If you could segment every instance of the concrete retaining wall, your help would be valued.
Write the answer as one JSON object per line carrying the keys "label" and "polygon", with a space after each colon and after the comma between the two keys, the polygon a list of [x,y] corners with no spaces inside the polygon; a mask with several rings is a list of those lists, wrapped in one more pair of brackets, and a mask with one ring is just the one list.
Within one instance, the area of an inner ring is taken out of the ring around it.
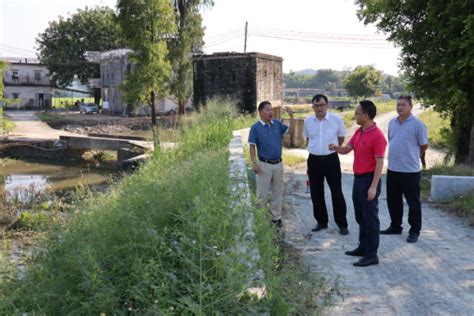
{"label": "concrete retaining wall", "polygon": [[[247,265],[250,271],[254,270],[260,258],[259,250],[255,247],[253,242],[256,237],[253,228],[254,217],[251,202],[251,196],[248,184],[246,164],[244,159],[243,146],[243,139],[241,131],[234,131],[232,140],[229,145],[229,174],[231,178],[230,191],[234,198],[231,206],[233,209],[238,208],[242,210],[242,217],[235,220],[235,225],[242,225],[244,231],[243,238],[239,240],[239,247],[233,250],[241,255],[242,260],[247,260],[243,263]],[[256,269],[255,273],[249,277],[249,284],[247,290],[250,294],[260,297],[265,295],[264,273],[262,269]],[[263,312],[258,315],[266,315],[269,313]],[[248,128],[243,133],[248,135]]]}
{"label": "concrete retaining wall", "polygon": [[435,202],[448,202],[454,198],[467,193],[474,191],[474,177],[468,176],[455,176],[437,175],[433,175],[431,181],[431,199]]}

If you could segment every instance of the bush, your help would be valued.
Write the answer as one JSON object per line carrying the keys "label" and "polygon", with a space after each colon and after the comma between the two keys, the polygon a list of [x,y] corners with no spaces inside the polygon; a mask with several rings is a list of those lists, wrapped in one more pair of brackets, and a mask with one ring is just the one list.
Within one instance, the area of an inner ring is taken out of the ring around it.
{"label": "bush", "polygon": [[11,121],[3,117],[3,109],[4,108],[0,107],[0,133],[6,133],[12,131],[15,126],[14,122]]}

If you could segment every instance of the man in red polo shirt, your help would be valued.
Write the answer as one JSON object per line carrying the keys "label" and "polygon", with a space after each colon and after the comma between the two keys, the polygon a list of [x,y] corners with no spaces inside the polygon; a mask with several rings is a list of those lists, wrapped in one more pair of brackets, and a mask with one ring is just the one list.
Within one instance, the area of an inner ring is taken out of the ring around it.
{"label": "man in red polo shirt", "polygon": [[358,256],[362,257],[359,261],[355,262],[353,266],[366,266],[378,264],[377,250],[379,245],[380,224],[378,214],[378,198],[381,188],[381,175],[383,167],[383,161],[387,142],[382,131],[378,128],[373,120],[376,114],[376,108],[373,102],[366,100],[359,102],[359,106],[355,109],[355,116],[357,124],[361,126],[355,133],[349,142],[346,146],[338,146],[334,144],[329,145],[329,148],[341,154],[347,154],[354,149],[354,158],[353,169],[354,173],[353,192],[352,196],[354,207],[356,220],[359,225],[359,246],[351,251],[347,251],[346,254],[352,256]]}

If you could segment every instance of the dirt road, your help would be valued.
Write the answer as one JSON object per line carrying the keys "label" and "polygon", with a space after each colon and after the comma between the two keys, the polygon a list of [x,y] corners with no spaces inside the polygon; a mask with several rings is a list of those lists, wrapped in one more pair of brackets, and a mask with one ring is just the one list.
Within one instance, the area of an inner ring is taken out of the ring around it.
{"label": "dirt road", "polygon": [[[284,232],[286,241],[301,251],[306,261],[313,271],[321,272],[329,278],[340,278],[343,296],[327,314],[334,315],[474,315],[474,230],[463,220],[438,209],[429,204],[423,203],[423,226],[419,241],[414,244],[407,243],[406,239],[409,226],[405,214],[402,235],[382,235],[380,241],[379,256],[380,264],[364,268],[351,266],[358,259],[344,254],[345,250],[351,250],[358,245],[358,226],[355,220],[351,197],[353,176],[350,172],[344,171],[343,178],[343,190],[348,208],[349,236],[341,236],[332,218],[332,208],[329,189],[326,184],[325,193],[330,218],[329,229],[314,233],[310,230],[316,224],[312,214],[312,205],[309,194],[305,193],[306,167],[302,165],[298,168],[286,169],[286,200],[284,220]],[[385,194],[385,178],[383,178],[382,193],[379,199],[381,229],[387,228],[390,223]],[[382,114],[378,119],[378,125],[386,130],[384,126],[395,113]],[[351,168],[352,158],[346,157],[343,164],[346,170]],[[432,156],[428,165],[434,164]]]}

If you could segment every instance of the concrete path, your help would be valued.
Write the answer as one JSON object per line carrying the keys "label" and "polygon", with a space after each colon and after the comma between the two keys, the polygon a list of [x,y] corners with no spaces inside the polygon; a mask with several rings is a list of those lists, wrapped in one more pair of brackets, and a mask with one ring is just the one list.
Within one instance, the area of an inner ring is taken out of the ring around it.
{"label": "concrete path", "polygon": [[[12,140],[59,140],[61,136],[69,136],[84,139],[94,139],[99,140],[101,139],[105,142],[109,142],[113,141],[120,142],[128,142],[129,144],[149,150],[153,150],[155,145],[151,142],[145,141],[130,140],[107,138],[91,137],[62,130],[54,129],[47,124],[41,121],[36,115],[36,111],[8,111],[4,114],[16,124],[13,131],[9,133],[7,139]],[[166,149],[174,147],[176,144],[169,142],[161,142],[160,144],[162,149]]]}
{"label": "concrete path", "polygon": [[[409,227],[405,213],[403,235],[381,235],[379,254],[380,265],[362,268],[351,265],[358,259],[344,254],[345,250],[353,250],[358,245],[358,226],[355,221],[352,200],[352,163],[353,157],[340,155],[343,168],[343,190],[347,205],[347,216],[350,234],[342,237],[334,221],[329,188],[325,184],[325,194],[330,220],[328,229],[316,233],[310,232],[315,224],[310,196],[306,192],[306,168],[304,164],[296,168],[286,168],[286,203],[284,207],[284,238],[290,244],[299,249],[312,271],[319,272],[331,279],[339,278],[342,286],[343,299],[337,299],[335,306],[326,313],[332,315],[474,315],[474,230],[462,219],[435,208],[429,204],[423,203],[423,227],[419,241],[414,244],[407,244],[406,239]],[[382,178],[382,194],[379,199],[381,230],[390,225],[385,193],[386,178]],[[379,126],[386,132],[386,126],[391,118],[395,116],[395,111],[381,115],[376,120]],[[443,154],[438,152],[439,157],[427,153],[427,164],[431,167]],[[307,156],[306,149],[300,153]]]}
{"label": "concrete path", "polygon": [[5,113],[8,118],[14,121],[15,125],[14,129],[9,134],[8,138],[19,139],[31,139],[54,140],[58,140],[60,136],[73,136],[77,134],[51,128],[49,125],[41,121],[36,115],[36,111],[6,111]]}

